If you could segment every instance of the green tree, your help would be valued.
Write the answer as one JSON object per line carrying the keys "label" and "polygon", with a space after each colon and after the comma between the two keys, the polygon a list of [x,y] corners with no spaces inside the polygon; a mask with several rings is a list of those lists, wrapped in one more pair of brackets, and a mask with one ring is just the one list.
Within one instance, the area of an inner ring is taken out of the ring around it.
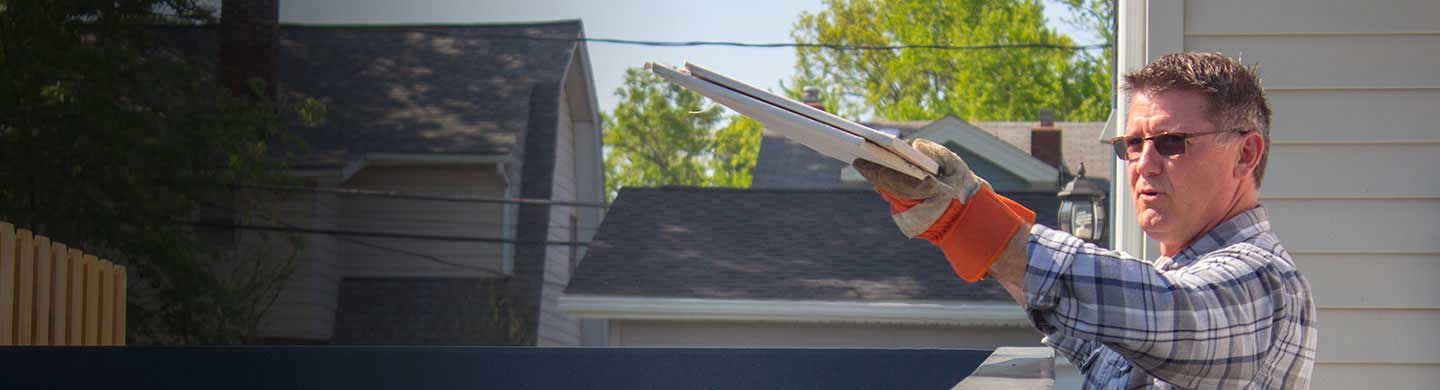
{"label": "green tree", "polygon": [[760,125],[752,120],[735,115],[724,128],[717,128],[726,118],[725,109],[694,93],[642,69],[627,69],[622,86],[615,91],[621,100],[611,114],[603,116],[604,125],[606,188],[607,200],[612,199],[622,186],[686,185],[707,186],[748,187],[759,145]]}
{"label": "green tree", "polygon": [[263,96],[231,93],[210,73],[156,44],[151,34],[155,26],[170,23],[202,24],[218,22],[213,11],[196,0],[46,1],[0,0],[0,105],[0,219],[127,264],[132,273],[127,325],[132,343],[216,344],[249,342],[263,311],[273,302],[298,247],[290,244],[277,252],[235,251],[212,241],[225,239],[227,231],[202,230],[188,223],[212,206],[228,217],[249,218],[263,213],[269,201],[233,190],[239,185],[289,183],[283,165],[267,154],[267,143],[285,140],[287,132],[277,107]]}
{"label": "green tree", "polygon": [[[1104,120],[1109,111],[1108,68],[1076,50],[1045,48],[1023,48],[952,50],[914,48],[887,50],[840,50],[817,47],[797,48],[796,74],[790,86],[794,90],[813,85],[823,90],[826,103],[842,114],[853,116],[862,113],[893,120],[925,120],[950,115],[972,120],[1017,120],[1033,118],[1040,108],[1054,108],[1064,118],[1076,120]],[[1071,39],[1046,27],[1040,2],[1032,0],[970,0],[948,1],[900,0],[830,0],[823,11],[801,14],[792,35],[798,43],[880,46],[941,44],[955,46],[1006,45],[1034,44],[1062,46],[1076,45]]]}

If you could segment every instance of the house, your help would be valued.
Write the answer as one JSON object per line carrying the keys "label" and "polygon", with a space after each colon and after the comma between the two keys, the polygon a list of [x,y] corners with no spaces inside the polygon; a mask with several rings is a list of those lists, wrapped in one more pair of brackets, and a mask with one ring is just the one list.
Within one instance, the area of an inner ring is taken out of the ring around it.
{"label": "house", "polygon": [[[1165,53],[1180,51],[1214,51],[1242,58],[1246,64],[1259,64],[1273,113],[1269,162],[1259,199],[1269,210],[1273,228],[1311,284],[1318,311],[1318,349],[1312,389],[1389,388],[1440,388],[1440,341],[1432,333],[1440,327],[1440,287],[1433,281],[1440,272],[1440,179],[1431,171],[1440,164],[1440,132],[1433,117],[1440,104],[1440,39],[1440,2],[1421,0],[1392,1],[1378,7],[1371,3],[1338,1],[1152,1],[1124,0],[1117,2],[1119,21],[1117,64],[1121,71],[1130,71]],[[1114,218],[1114,247],[1153,259],[1159,249],[1142,235],[1133,218]],[[1134,216],[1133,205],[1120,196],[1113,205],[1117,216]],[[1111,193],[1128,193],[1124,180],[1115,180]]]}
{"label": "house", "polygon": [[[283,105],[311,97],[327,104],[327,116],[319,126],[291,128],[307,146],[279,149],[294,175],[304,178],[308,189],[286,192],[274,219],[251,222],[345,232],[404,234],[412,238],[306,233],[293,273],[261,323],[260,336],[275,343],[578,345],[579,322],[559,311],[555,300],[568,282],[572,265],[586,249],[571,243],[588,240],[602,213],[601,131],[589,62],[580,21],[515,24],[318,26],[280,24],[267,48],[238,55],[219,54],[222,69],[264,69],[271,63],[279,102]],[[220,35],[214,28],[174,28],[160,34],[183,48],[214,59]],[[356,195],[353,191],[391,192],[456,198],[553,200],[561,203],[441,201],[381,195]],[[250,231],[237,232],[241,248],[264,247]],[[432,240],[412,236],[481,238],[477,240]]]}
{"label": "house", "polygon": [[[993,348],[1004,345],[1039,345],[1039,338],[1006,293],[993,280],[970,285],[959,281],[938,250],[921,240],[908,240],[894,228],[888,207],[850,167],[781,136],[764,134],[750,190],[675,187],[622,189],[561,303],[568,312],[609,331],[588,334],[587,344],[625,346],[829,346]],[[1060,160],[1060,135],[1055,123],[992,123],[993,132],[952,117],[926,122],[873,122],[866,125],[906,138],[923,137],[952,147],[1000,191],[1037,211],[1039,223],[1055,226],[1061,170],[1035,156],[1049,156],[1057,164],[1102,161],[1114,154],[1096,140],[1104,123],[1071,123],[1067,160]],[[1032,130],[1056,148],[1031,155],[1016,144],[1030,142]]]}

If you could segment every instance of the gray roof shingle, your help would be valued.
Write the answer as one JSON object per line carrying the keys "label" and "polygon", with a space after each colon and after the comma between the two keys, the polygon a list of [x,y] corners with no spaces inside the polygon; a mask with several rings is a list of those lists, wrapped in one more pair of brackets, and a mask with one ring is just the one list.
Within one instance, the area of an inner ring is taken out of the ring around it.
{"label": "gray roof shingle", "polygon": [[[955,275],[937,248],[921,240],[907,240],[892,223],[886,203],[870,190],[747,190],[685,187],[633,188],[625,187],[612,205],[567,290],[567,294],[613,296],[769,300],[876,301],[1010,301],[1004,290],[991,280],[967,285]],[[1010,194],[1023,203],[1050,202],[1037,207],[1043,223],[1053,224],[1057,200],[1051,195]]]}
{"label": "gray roof shingle", "polygon": [[[383,25],[341,26],[280,25],[277,66],[281,102],[294,103],[308,96],[327,104],[327,119],[317,127],[295,126],[291,128],[309,147],[291,156],[292,162],[304,164],[341,164],[369,153],[396,153],[504,155],[514,152],[529,115],[529,95],[536,84],[561,82],[577,43],[563,38],[577,38],[582,34],[579,20],[543,23],[472,25]],[[213,28],[159,28],[161,39],[206,59],[218,58],[217,30]],[[514,36],[556,38],[543,40],[505,38]]]}

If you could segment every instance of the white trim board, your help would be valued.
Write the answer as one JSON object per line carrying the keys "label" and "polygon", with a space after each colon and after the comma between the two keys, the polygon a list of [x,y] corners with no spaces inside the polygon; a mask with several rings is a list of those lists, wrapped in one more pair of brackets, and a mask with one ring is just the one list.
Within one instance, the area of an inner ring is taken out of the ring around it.
{"label": "white trim board", "polygon": [[734,299],[669,298],[626,297],[565,294],[558,299],[562,311],[576,318],[671,320],[854,323],[934,325],[1001,327],[1028,327],[1029,323],[1025,312],[1013,303],[975,303],[928,301],[869,302],[851,301],[752,300]]}
{"label": "white trim board", "polygon": [[911,135],[910,138],[924,138],[942,145],[949,141],[954,143],[1025,180],[1033,190],[1048,190],[1053,188],[1058,176],[1058,169],[1037,159],[1030,154],[988,132],[952,116],[947,116],[923,127]]}

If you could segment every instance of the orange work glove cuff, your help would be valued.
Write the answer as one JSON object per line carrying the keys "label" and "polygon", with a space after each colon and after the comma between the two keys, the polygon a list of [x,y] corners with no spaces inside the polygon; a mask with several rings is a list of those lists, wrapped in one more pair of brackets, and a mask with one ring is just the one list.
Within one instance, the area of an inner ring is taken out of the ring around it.
{"label": "orange work glove cuff", "polygon": [[997,194],[989,186],[983,186],[963,204],[956,200],[952,200],[946,211],[929,229],[917,236],[925,239],[940,248],[957,275],[968,282],[974,283],[982,279],[1013,236],[1026,222],[1034,223],[1035,213],[1013,201]]}

